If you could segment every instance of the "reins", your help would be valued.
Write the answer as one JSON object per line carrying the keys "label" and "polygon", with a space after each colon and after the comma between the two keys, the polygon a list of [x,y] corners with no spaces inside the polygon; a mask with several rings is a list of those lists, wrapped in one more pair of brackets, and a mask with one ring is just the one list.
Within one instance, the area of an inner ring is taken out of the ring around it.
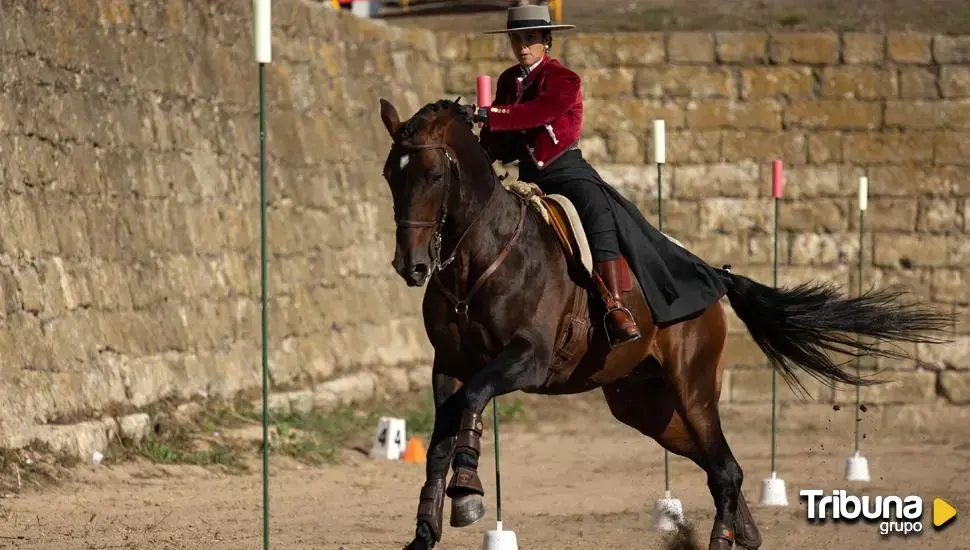
{"label": "reins", "polygon": [[[455,313],[468,319],[468,305],[475,294],[484,284],[487,278],[493,274],[508,256],[524,225],[527,203],[516,195],[520,203],[520,214],[514,231],[496,258],[475,282],[466,296],[460,299],[456,294],[448,290],[438,277],[454,260],[464,239],[483,216],[499,192],[501,186],[492,171],[493,188],[485,205],[476,215],[460,236],[452,252],[445,260],[441,261],[442,232],[447,216],[447,207],[450,196],[451,176],[446,179],[442,203],[437,216],[432,221],[412,220],[396,220],[397,229],[434,227],[435,231],[428,249],[432,260],[430,277],[437,282],[441,290],[452,304]],[[457,162],[457,156],[449,145],[441,143],[417,144],[398,142],[394,145],[405,151],[414,152],[431,149],[443,151],[452,169],[449,174],[457,174],[457,185],[461,186],[461,169]]]}

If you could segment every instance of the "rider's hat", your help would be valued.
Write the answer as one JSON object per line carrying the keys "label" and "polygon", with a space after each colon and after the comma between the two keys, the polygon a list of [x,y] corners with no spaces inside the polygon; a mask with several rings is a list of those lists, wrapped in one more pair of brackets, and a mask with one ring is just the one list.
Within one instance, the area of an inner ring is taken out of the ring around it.
{"label": "rider's hat", "polygon": [[508,11],[506,29],[487,31],[484,34],[499,34],[519,31],[538,30],[564,30],[574,28],[576,25],[552,24],[548,6],[544,5],[535,6],[529,5],[512,7]]}

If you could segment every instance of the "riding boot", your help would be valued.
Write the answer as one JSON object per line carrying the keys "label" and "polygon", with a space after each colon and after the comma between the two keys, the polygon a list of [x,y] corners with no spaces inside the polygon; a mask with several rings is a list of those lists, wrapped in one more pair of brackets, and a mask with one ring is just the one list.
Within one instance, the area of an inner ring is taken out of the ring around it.
{"label": "riding boot", "polygon": [[619,279],[620,259],[596,262],[593,277],[607,310],[603,320],[611,348],[616,347],[624,343],[638,340],[641,334],[632,314],[622,303]]}

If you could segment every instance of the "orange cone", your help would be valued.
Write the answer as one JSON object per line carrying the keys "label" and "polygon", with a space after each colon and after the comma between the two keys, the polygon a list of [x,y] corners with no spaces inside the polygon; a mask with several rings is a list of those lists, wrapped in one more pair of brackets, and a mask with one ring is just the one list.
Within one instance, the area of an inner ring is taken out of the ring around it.
{"label": "orange cone", "polygon": [[405,450],[402,455],[402,461],[409,463],[418,463],[422,464],[426,462],[426,451],[420,438],[415,436],[409,440]]}

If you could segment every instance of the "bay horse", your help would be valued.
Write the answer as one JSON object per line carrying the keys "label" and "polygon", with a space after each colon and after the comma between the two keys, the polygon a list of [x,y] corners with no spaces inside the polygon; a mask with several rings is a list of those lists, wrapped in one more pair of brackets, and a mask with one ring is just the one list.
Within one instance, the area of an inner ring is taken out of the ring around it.
{"label": "bay horse", "polygon": [[[485,515],[484,490],[477,471],[483,428],[480,415],[491,398],[517,391],[550,395],[576,394],[600,388],[615,419],[650,437],[670,451],[691,460],[705,471],[716,511],[708,548],[759,548],[761,536],[741,491],[743,473],[723,434],[718,411],[727,334],[726,314],[719,300],[694,317],[662,328],[655,325],[637,277],[629,278],[623,298],[641,327],[642,338],[611,349],[604,333],[588,274],[565,254],[559,236],[528,199],[504,187],[473,130],[470,107],[446,99],[427,105],[403,123],[391,102],[380,99],[380,117],[393,142],[382,170],[391,192],[397,232],[393,268],[411,287],[427,284],[422,306],[425,330],[434,350],[432,381],[435,409],[434,428],[428,447],[425,482],[420,492],[415,533],[406,550],[431,549],[441,540],[444,498],[451,498],[451,526],[471,526]],[[881,383],[852,376],[835,364],[827,352],[906,358],[905,352],[879,346],[880,342],[893,341],[941,343],[947,340],[920,334],[946,331],[951,317],[895,300],[902,292],[884,291],[842,298],[829,283],[807,283],[791,289],[768,287],[724,267],[717,271],[726,286],[729,303],[769,361],[789,385],[804,389],[795,375],[796,368],[830,385]],[[873,341],[858,341],[847,333],[859,334]],[[452,467],[455,472],[446,486],[446,477]]]}

